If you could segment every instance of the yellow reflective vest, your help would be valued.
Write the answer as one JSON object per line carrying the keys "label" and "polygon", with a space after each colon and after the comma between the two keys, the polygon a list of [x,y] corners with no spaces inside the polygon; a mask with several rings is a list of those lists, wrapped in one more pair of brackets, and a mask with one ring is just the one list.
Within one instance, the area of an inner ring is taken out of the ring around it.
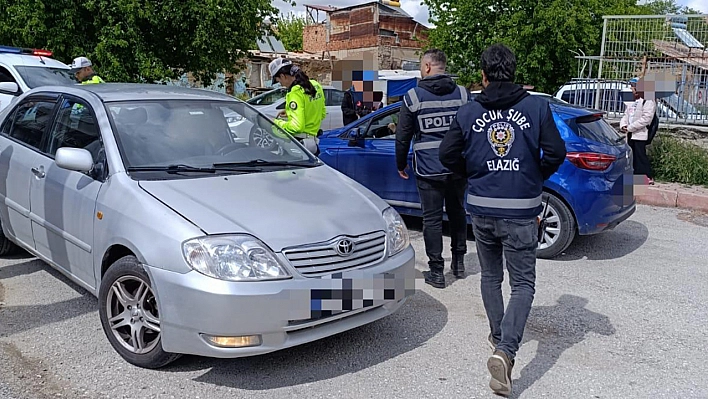
{"label": "yellow reflective vest", "polygon": [[276,119],[274,122],[277,126],[294,136],[302,137],[304,135],[316,136],[326,115],[325,98],[322,87],[316,80],[310,80],[316,91],[316,95],[312,97],[305,93],[304,89],[299,85],[294,86],[287,92],[286,97],[285,108],[287,120]]}
{"label": "yellow reflective vest", "polygon": [[97,75],[92,75],[91,78],[87,79],[80,83],[82,84],[92,84],[105,83],[105,81]]}

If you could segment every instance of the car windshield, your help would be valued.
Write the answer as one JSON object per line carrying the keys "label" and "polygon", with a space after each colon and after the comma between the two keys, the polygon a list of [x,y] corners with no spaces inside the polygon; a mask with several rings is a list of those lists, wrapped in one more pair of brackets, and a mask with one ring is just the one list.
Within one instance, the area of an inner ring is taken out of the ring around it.
{"label": "car windshield", "polygon": [[106,104],[124,163],[128,171],[163,174],[226,173],[268,171],[287,168],[317,166],[320,162],[282,130],[245,103],[232,101],[190,100],[156,100],[152,101],[111,102]]}
{"label": "car windshield", "polygon": [[78,83],[71,73],[69,69],[35,66],[14,66],[29,88],[33,88],[41,86],[62,85],[73,85]]}
{"label": "car windshield", "polygon": [[246,101],[248,104],[262,106],[270,105],[285,97],[285,89],[276,89],[261,94],[254,97]]}

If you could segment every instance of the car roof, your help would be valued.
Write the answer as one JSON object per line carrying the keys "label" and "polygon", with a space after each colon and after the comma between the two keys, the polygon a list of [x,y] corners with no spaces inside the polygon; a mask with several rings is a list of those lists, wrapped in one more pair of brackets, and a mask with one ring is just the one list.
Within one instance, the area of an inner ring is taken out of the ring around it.
{"label": "car roof", "polygon": [[[550,102],[551,110],[563,117],[570,118],[605,113],[602,111],[590,109],[577,105],[566,103],[565,104]],[[388,111],[400,107],[401,102],[399,102],[389,105],[372,113],[367,115],[368,118],[370,115]],[[535,92],[528,92],[534,95],[553,98],[553,96],[545,93]],[[481,91],[476,91],[471,94],[477,94]]]}
{"label": "car roof", "polygon": [[225,94],[205,89],[183,87],[179,86],[154,84],[126,83],[103,83],[99,84],[60,86],[45,86],[34,89],[33,92],[55,92],[71,94],[79,94],[82,92],[89,92],[94,94],[104,102],[128,101],[143,100],[163,100],[174,99],[207,100],[229,101],[240,102],[240,100]]}
{"label": "car roof", "polygon": [[69,66],[59,61],[52,58],[41,56],[25,54],[0,53],[0,60],[7,65],[18,66],[25,66],[48,67],[66,69],[70,69]]}

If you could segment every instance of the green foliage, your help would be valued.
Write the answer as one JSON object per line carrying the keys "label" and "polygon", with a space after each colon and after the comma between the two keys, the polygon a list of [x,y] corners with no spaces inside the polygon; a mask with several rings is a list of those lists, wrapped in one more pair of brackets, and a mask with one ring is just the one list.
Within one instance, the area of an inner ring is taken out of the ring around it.
{"label": "green foliage", "polygon": [[701,185],[708,186],[708,150],[686,141],[666,135],[660,135],[660,131],[650,147],[649,154],[655,177],[659,180],[695,185]]}
{"label": "green foliage", "polygon": [[286,50],[294,52],[299,52],[303,50],[303,31],[306,24],[306,19],[298,17],[291,13],[286,17],[282,17],[276,21],[274,28],[277,37],[283,44]]}
{"label": "green foliage", "polygon": [[702,14],[701,12],[691,8],[687,6],[682,6],[677,4],[676,0],[653,0],[644,5],[647,14],[659,15],[672,14]]}
{"label": "green foliage", "polygon": [[0,0],[0,44],[11,46],[45,48],[54,51],[54,57],[66,63],[79,56],[86,56],[93,61],[98,74],[110,81],[154,82],[177,77],[185,72],[192,72],[208,86],[212,77],[216,72],[235,72],[237,63],[247,50],[255,47],[256,40],[263,32],[263,20],[276,14],[276,10],[269,0],[164,0],[159,1],[141,0]]}
{"label": "green foliage", "polygon": [[552,93],[562,84],[577,75],[578,60],[574,57],[581,52],[588,55],[599,55],[600,51],[604,15],[628,15],[651,14],[665,9],[691,11],[676,5],[675,0],[657,0],[649,6],[638,6],[634,0],[422,0],[430,7],[431,20],[436,26],[430,33],[429,46],[440,48],[448,54],[451,71],[459,75],[463,84],[481,82],[480,57],[485,48],[495,43],[502,43],[508,46],[515,52],[517,59],[517,82],[536,86],[536,90]]}

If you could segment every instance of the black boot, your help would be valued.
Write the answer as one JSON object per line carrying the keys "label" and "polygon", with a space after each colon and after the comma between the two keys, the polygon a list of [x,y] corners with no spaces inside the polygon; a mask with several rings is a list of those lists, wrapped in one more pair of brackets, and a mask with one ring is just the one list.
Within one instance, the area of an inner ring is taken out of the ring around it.
{"label": "black boot", "polygon": [[423,272],[425,283],[437,288],[445,288],[445,278],[442,270],[432,269],[429,271],[425,271]]}
{"label": "black boot", "polygon": [[461,279],[465,278],[465,277],[464,254],[452,254],[452,260],[451,267],[453,274],[456,278]]}

